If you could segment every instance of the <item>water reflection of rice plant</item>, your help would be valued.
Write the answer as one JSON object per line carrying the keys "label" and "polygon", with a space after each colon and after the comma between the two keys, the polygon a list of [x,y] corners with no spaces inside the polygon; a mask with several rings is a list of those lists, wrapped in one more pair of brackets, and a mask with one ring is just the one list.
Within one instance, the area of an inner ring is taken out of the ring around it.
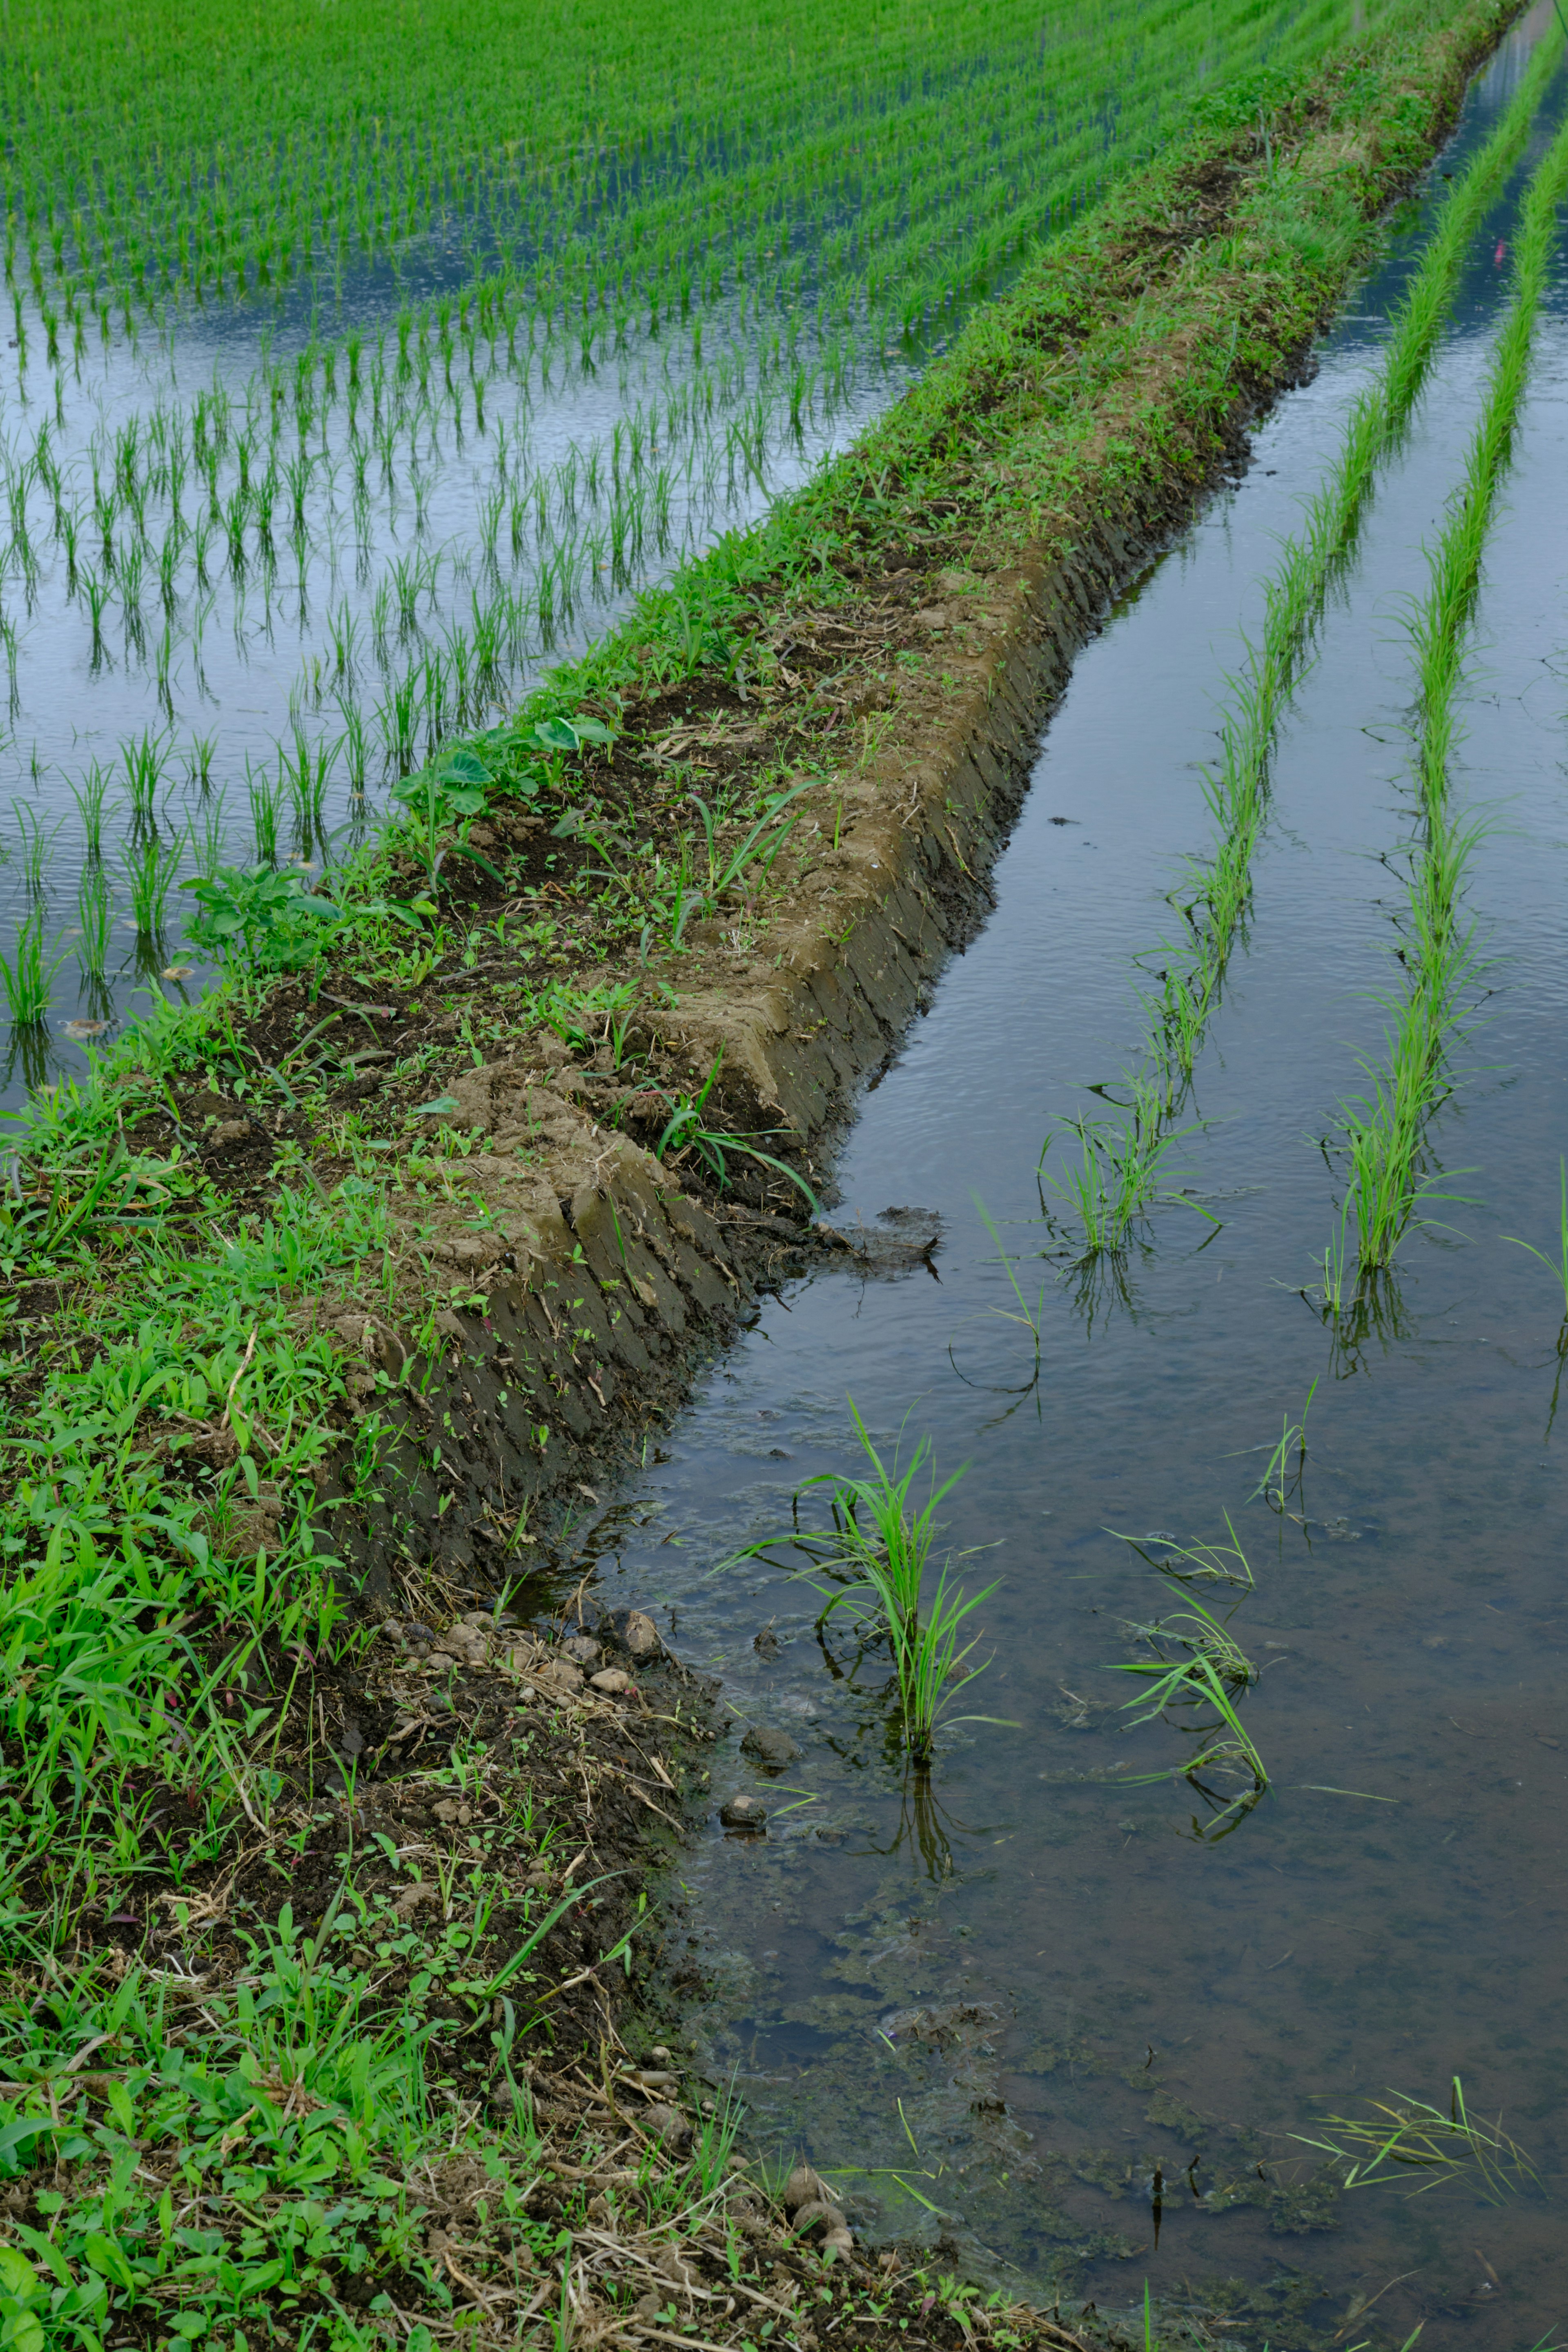
{"label": "water reflection of rice plant", "polygon": [[1461,2179],[1475,2186],[1487,2202],[1497,2205],[1541,2181],[1533,2161],[1502,2128],[1500,2116],[1489,2127],[1469,2116],[1459,2076],[1455,2075],[1448,2110],[1391,2090],[1388,2102],[1373,2101],[1367,2117],[1330,2116],[1321,2118],[1319,2126],[1335,2137],[1320,2138],[1296,2133],[1290,2136],[1344,2167],[1343,2186],[1402,2185],[1412,2197]]}
{"label": "water reflection of rice plant", "polygon": [[[850,1412],[869,1471],[859,1478],[827,1472],[805,1481],[795,1496],[795,1527],[788,1536],[765,1538],[734,1556],[737,1560],[765,1556],[781,1541],[805,1554],[811,1565],[791,1572],[810,1581],[824,1604],[817,1620],[819,1638],[836,1671],[845,1672],[827,1650],[826,1629],[840,1611],[847,1611],[859,1640],[856,1657],[848,1670],[851,1681],[865,1653],[885,1644],[891,1652],[901,1737],[916,1766],[930,1764],[939,1723],[1000,1722],[996,1717],[950,1715],[952,1703],[988,1664],[968,1664],[979,1637],[963,1638],[968,1619],[997,1588],[994,1582],[971,1597],[950,1582],[951,1560],[943,1560],[932,1591],[926,1586],[930,1558],[939,1528],[937,1508],[963,1475],[963,1466],[938,1487],[930,1464],[930,1440],[921,1438],[901,1474],[896,1454],[890,1465],[883,1461],[851,1399]],[[829,1489],[830,1528],[816,1534],[800,1531],[800,1499],[816,1486]],[[923,1471],[929,1492],[918,1508],[911,1498]]]}
{"label": "water reflection of rice plant", "polygon": [[[1229,1631],[1229,1619],[1253,1587],[1252,1571],[1227,1517],[1229,1545],[1177,1546],[1153,1554],[1144,1539],[1121,1537],[1156,1572],[1184,1589],[1185,1605],[1170,1615],[1147,1622],[1125,1621],[1124,1626],[1152,1654],[1117,1663],[1110,1670],[1135,1676],[1148,1687],[1126,1705],[1134,1726],[1169,1717],[1172,1710],[1194,1711],[1178,1721],[1183,1735],[1200,1741],[1200,1752],[1176,1769],[1211,1809],[1208,1821],[1193,1822],[1194,1835],[1207,1843],[1229,1833],[1268,1790],[1268,1771],[1237,1709],[1243,1695],[1260,1675]],[[1240,1597],[1219,1617],[1191,1591],[1199,1582],[1240,1587]],[[1129,1785],[1149,1785],[1167,1779],[1168,1770],[1129,1776]],[[1210,1782],[1238,1784],[1228,1796]]]}

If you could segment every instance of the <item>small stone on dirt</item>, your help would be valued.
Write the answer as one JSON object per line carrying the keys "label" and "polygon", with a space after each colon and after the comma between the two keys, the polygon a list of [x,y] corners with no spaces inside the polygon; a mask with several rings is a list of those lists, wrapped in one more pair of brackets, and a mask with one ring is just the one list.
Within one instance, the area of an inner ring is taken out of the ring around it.
{"label": "small stone on dirt", "polygon": [[753,1726],[746,1733],[741,1743],[741,1754],[765,1769],[780,1769],[800,1758],[803,1751],[785,1731]]}
{"label": "small stone on dirt", "polygon": [[606,1696],[623,1696],[631,1693],[635,1687],[630,1676],[621,1670],[610,1668],[591,1676],[591,1687]]}
{"label": "small stone on dirt", "polygon": [[643,1612],[635,1609],[628,1612],[621,1632],[621,1642],[636,1659],[644,1659],[657,1655],[662,1645],[653,1620]]}

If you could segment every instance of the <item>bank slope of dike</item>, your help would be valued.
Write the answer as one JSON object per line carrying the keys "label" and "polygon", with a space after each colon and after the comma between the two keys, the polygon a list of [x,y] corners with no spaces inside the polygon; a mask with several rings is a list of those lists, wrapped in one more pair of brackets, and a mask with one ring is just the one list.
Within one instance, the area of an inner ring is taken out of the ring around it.
{"label": "bank slope of dike", "polygon": [[304,901],[285,883],[215,884],[192,934],[226,957],[223,982],[194,1007],[164,1006],[27,1116],[5,1205],[4,1988],[0,1995],[0,2338],[17,2347],[213,2344],[813,2344],[851,2315],[855,2341],[1073,2345],[1105,2323],[1029,2313],[891,2253],[866,2263],[812,2176],[771,2194],[650,2019],[658,1942],[640,1883],[705,1801],[717,1703],[637,1612],[602,1618],[584,1593],[606,1478],[652,1442],[704,1351],[825,1237],[808,1223],[835,1131],[949,953],[976,926],[1040,726],[1098,617],[1244,449],[1247,420],[1299,372],[1311,337],[1452,119],[1468,74],[1512,11],[1479,5],[1443,16],[1414,7],[1299,87],[1264,79],[1210,100],[1190,135],[1031,266],[879,425],[754,531],[725,540],[491,734],[456,747],[404,789],[407,818]]}

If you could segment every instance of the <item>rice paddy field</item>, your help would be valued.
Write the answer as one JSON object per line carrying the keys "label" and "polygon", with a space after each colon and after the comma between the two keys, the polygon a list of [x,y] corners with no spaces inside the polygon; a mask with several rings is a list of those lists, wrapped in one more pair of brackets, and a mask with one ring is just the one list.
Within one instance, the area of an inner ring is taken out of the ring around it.
{"label": "rice paddy field", "polygon": [[[227,861],[317,869],[371,825],[393,788],[451,734],[481,727],[680,557],[755,514],[885,404],[1021,261],[1194,120],[1215,88],[1267,99],[1369,17],[1360,0],[1268,9],[1246,0],[1026,9],[1006,1],[938,14],[906,5],[736,18],[731,11],[411,12],[282,10],[242,26],[229,11],[6,7],[0,90],[7,348],[0,351],[0,650],[5,703],[0,745],[0,928],[11,996],[10,1086],[80,1066],[79,1043],[107,1036],[139,991],[199,989],[205,968],[182,945],[183,885]],[[1399,0],[1379,0],[1372,23],[1399,23]]]}
{"label": "rice paddy field", "polygon": [[[598,2344],[822,2351],[1551,2352],[1568,2341],[1563,1365],[1568,1361],[1562,907],[1568,896],[1568,24],[1545,0],[1491,39],[1443,148],[1370,237],[1354,208],[1312,207],[1276,142],[1355,108],[1445,12],[1414,1],[0,9],[0,170],[11,333],[0,352],[1,972],[13,1146],[0,1165],[0,2352],[567,2352]],[[1080,419],[1073,385],[1134,375],[1171,282],[1152,271],[1100,342],[1049,273],[1099,286],[1094,224],[1179,139],[1222,226],[1154,226],[1231,315],[1222,383],[1268,266],[1258,222],[1342,290],[1334,251],[1371,260],[1206,499],[1080,652],[966,950],[941,972],[824,1171],[650,1025],[839,856],[840,823],[896,693],[954,696],[952,606],[994,575],[945,568],[971,446],[1026,376],[1042,477]],[[619,1466],[462,1553],[467,1617],[443,1524],[468,1441],[523,1435],[542,1463],[568,1406],[509,1361],[493,1416],[461,1384],[501,1361],[474,1270],[494,1225],[456,1093],[488,1054],[548,1048],[598,1149],[621,1122],[706,1203],[784,1234],[795,1268],[704,1357],[679,1410],[649,1374]],[[568,1714],[594,1643],[463,1717],[462,1660],[353,1612],[335,1539],[395,1528],[482,1666],[518,1616],[656,1607],[670,1647],[721,1677],[721,1733],[689,1714],[689,1685],[634,1612],[659,1749],[634,1681]],[[599,1979],[663,1938],[658,2032],[639,2098]],[[724,2202],[803,2158],[827,2182],[822,2252]],[[780,547],[806,515],[824,581],[771,635]],[[810,638],[875,608],[882,696]],[[638,1808],[700,1823],[650,1906]],[[416,1421],[428,1460],[422,1522],[385,1507]],[[826,460],[846,462],[865,536],[843,551]],[[808,1255],[803,1203],[854,1244]]]}

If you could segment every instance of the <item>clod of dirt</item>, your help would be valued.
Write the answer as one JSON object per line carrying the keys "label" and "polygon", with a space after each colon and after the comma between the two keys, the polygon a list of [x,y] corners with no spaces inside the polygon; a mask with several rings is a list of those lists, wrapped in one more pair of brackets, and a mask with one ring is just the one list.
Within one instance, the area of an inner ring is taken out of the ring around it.
{"label": "clod of dirt", "polygon": [[623,1617],[617,1612],[615,1630],[622,1645],[637,1659],[641,1660],[658,1656],[663,1646],[653,1620],[643,1612],[632,1608]]}
{"label": "clod of dirt", "polygon": [[938,1212],[914,1207],[890,1207],[879,1213],[874,1227],[857,1222],[854,1225],[837,1229],[820,1223],[814,1229],[815,1237],[848,1254],[861,1271],[891,1277],[923,1265],[931,1271],[930,1261],[942,1238],[942,1222]]}
{"label": "clod of dirt", "polygon": [[767,1816],[766,1810],[756,1799],[742,1793],[729,1801],[721,1810],[721,1821],[727,1828],[758,1832],[765,1826]]}
{"label": "clod of dirt", "polygon": [[809,2230],[821,2229],[824,2259],[846,2258],[854,2252],[854,2235],[840,2212],[823,2202],[815,2202],[799,2209],[794,2216],[794,2231],[798,2237]]}
{"label": "clod of dirt", "polygon": [[765,1769],[780,1769],[800,1758],[803,1752],[797,1744],[783,1730],[752,1726],[740,1743],[742,1754]]}
{"label": "clod of dirt", "polygon": [[591,1687],[605,1696],[626,1696],[637,1688],[630,1676],[618,1668],[609,1668],[591,1676]]}
{"label": "clod of dirt", "polygon": [[798,2208],[813,2204],[831,2204],[837,2200],[837,2193],[809,2164],[802,2163],[792,2170],[784,2187],[783,2201],[787,2210],[794,2214]]}

